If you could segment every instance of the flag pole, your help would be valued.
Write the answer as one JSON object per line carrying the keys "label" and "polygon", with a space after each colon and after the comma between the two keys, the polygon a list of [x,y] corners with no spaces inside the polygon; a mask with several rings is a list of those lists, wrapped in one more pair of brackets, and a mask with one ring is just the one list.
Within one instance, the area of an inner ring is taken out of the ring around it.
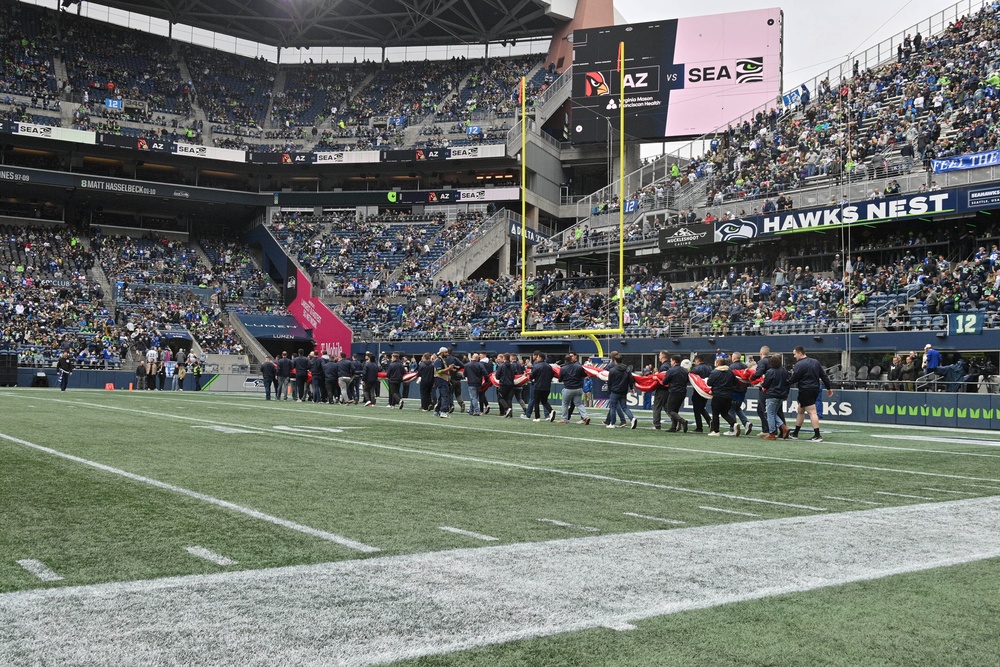
{"label": "flag pole", "polygon": [[624,332],[624,260],[624,210],[626,198],[625,191],[625,69],[624,52],[625,44],[623,40],[619,45],[618,64],[620,75],[619,130],[619,250],[618,320],[619,326]]}
{"label": "flag pole", "polygon": [[521,151],[520,155],[521,165],[521,173],[520,177],[521,187],[521,300],[521,328],[523,334],[526,330],[527,304],[526,298],[527,294],[526,287],[526,266],[527,262],[526,249],[526,141],[527,134],[526,129],[526,78],[522,76],[519,85],[519,95],[521,107]]}

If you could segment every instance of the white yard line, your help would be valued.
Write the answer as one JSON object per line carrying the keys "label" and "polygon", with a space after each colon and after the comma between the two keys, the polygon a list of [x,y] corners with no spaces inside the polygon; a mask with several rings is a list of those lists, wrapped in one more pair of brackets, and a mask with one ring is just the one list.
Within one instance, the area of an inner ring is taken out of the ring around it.
{"label": "white yard line", "polygon": [[[161,417],[174,421],[180,420],[234,427],[242,427],[263,434],[291,437],[298,440],[309,439],[447,459],[571,477],[595,480],[653,488],[675,492],[709,496],[818,512],[826,512],[825,508],[691,488],[660,484],[591,473],[585,473],[484,458],[413,448],[326,436],[308,432],[293,432],[282,429],[272,429],[234,424],[194,417],[82,402],[59,399],[41,399],[72,405],[93,408],[100,408]],[[980,478],[965,478],[973,481]]]}
{"label": "white yard line", "polygon": [[905,498],[909,499],[932,500],[936,500],[936,498],[913,495],[901,494],[897,493],[876,491],[875,494],[880,495],[895,497]]}
{"label": "white yard line", "polygon": [[440,530],[464,536],[483,541],[493,542],[499,540],[499,538],[474,532],[449,526],[440,526]]}
{"label": "white yard line", "polygon": [[43,582],[55,582],[65,579],[41,561],[34,559],[23,559],[15,562],[25,570]]}
{"label": "white yard line", "polygon": [[928,490],[934,492],[950,494],[958,495],[971,496],[976,496],[983,495],[978,493],[972,492],[967,492],[954,490],[950,490],[928,487],[922,487],[922,490]]}
{"label": "white yard line", "polygon": [[192,546],[185,549],[189,554],[209,561],[221,566],[229,566],[238,564],[238,562],[199,546]]}
{"label": "white yard line", "polygon": [[983,439],[963,437],[937,437],[931,433],[924,435],[884,435],[874,434],[870,437],[883,439],[904,440],[945,444],[970,445],[990,447],[1000,447],[1000,441],[993,439]]}
{"label": "white yard line", "polygon": [[862,500],[831,496],[823,496],[824,499],[828,499],[861,504],[876,506],[881,505],[881,503],[870,501]]}
{"label": "white yard line", "polygon": [[190,667],[292,664],[307,667],[336,664],[350,667],[385,663],[603,627],[621,627],[662,615],[817,589],[1000,557],[1000,496],[830,514],[511,545],[342,561],[333,563],[20,592],[0,595],[0,664],[30,661],[55,665],[108,660],[110,646],[119,664],[173,664],[181,660]]}
{"label": "white yard line", "polygon": [[617,631],[622,632],[632,631],[638,629],[635,625],[625,622],[612,622],[614,623],[609,623],[603,626],[605,628]]}
{"label": "white yard line", "polygon": [[685,525],[684,521],[645,515],[629,512],[625,512],[623,515],[637,518],[659,522],[676,525]]}
{"label": "white yard line", "polygon": [[[608,444],[626,447],[642,448],[757,460],[782,462],[909,475],[961,480],[1000,483],[1000,479],[882,467],[859,464],[794,458],[747,453],[599,439],[585,438],[546,433],[523,433],[524,437],[534,439],[558,439],[571,440],[578,443]],[[269,410],[295,413],[301,415],[317,415],[326,418],[333,416],[383,422],[404,423],[411,426],[423,423],[409,420],[354,414],[350,408],[328,413],[323,413],[312,410],[292,407],[282,408],[268,406]],[[177,415],[91,403],[58,399],[39,399],[47,401],[124,411],[140,414],[161,416],[171,419],[186,419]],[[446,428],[496,434],[495,429],[435,423],[427,425],[437,429]],[[205,405],[202,400],[171,396],[155,396],[154,400],[159,400],[198,405]],[[223,405],[256,410],[259,406],[245,404],[251,399],[243,399],[244,404],[214,400],[213,405]],[[27,396],[12,392],[7,396],[24,398]],[[186,418],[192,421],[204,422],[209,421],[196,418]],[[898,427],[894,425],[870,424],[874,426]],[[432,456],[433,452],[417,450]],[[243,424],[230,424],[235,427],[243,427]],[[974,431],[978,433],[991,434],[987,431]],[[867,425],[853,422],[839,422],[861,425]],[[825,511],[817,508],[807,508],[816,511]],[[329,439],[347,443],[352,441]],[[940,452],[952,455],[957,452]],[[367,446],[386,447],[372,444]]]}
{"label": "white yard line", "polygon": [[[885,450],[949,455],[956,456],[963,456],[983,458],[1000,458],[1000,454],[989,454],[977,452],[963,452],[944,450],[940,450],[910,447],[896,447],[885,445],[879,445],[855,443],[849,443],[824,440],[825,444],[848,447]],[[894,436],[887,436],[873,435],[870,437],[881,438],[889,438],[895,440],[901,438]]]}
{"label": "white yard line", "polygon": [[599,528],[574,524],[557,520],[544,518],[540,518],[536,521],[562,527],[569,528],[589,532],[600,532]]}
{"label": "white yard line", "polygon": [[744,516],[751,517],[760,517],[760,515],[754,513],[744,512],[713,507],[709,506],[699,506],[700,509],[713,512]]}
{"label": "white yard line", "polygon": [[975,488],[983,488],[987,489],[1000,490],[1000,486],[995,486],[975,484],[964,484],[964,486]]}
{"label": "white yard line", "polygon": [[267,514],[251,508],[243,506],[147,477],[139,475],[33,443],[0,432],[0,438],[36,450],[157,488],[192,498],[260,520],[341,545],[363,553],[377,553],[380,549],[331,533]]}

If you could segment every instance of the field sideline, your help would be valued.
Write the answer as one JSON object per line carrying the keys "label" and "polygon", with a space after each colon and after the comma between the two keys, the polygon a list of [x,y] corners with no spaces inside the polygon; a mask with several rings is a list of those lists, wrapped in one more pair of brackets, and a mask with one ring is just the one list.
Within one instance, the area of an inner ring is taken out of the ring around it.
{"label": "field sideline", "polygon": [[310,405],[233,395],[0,389],[0,491],[5,517],[0,529],[0,624],[10,629],[0,641],[1,664],[381,664],[414,659],[415,664],[696,664],[994,664],[1000,647],[994,627],[1000,569],[1000,447],[993,433],[830,424],[823,444],[652,432],[645,412],[636,431],[455,415],[445,421],[415,410]]}

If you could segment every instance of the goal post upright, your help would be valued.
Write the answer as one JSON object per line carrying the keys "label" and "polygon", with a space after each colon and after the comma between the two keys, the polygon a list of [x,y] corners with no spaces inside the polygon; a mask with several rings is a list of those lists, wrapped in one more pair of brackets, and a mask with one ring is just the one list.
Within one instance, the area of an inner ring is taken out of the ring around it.
{"label": "goal post upright", "polygon": [[[618,248],[618,277],[616,289],[618,320],[618,326],[614,328],[557,330],[542,330],[528,331],[527,326],[528,303],[527,298],[526,181],[526,147],[527,141],[526,118],[526,80],[523,76],[520,81],[521,123],[521,312],[521,336],[528,337],[580,336],[591,339],[597,347],[597,356],[603,357],[605,351],[598,337],[624,334],[624,298],[625,258],[624,254],[625,210],[625,63],[624,42],[619,42],[617,65],[620,85],[619,102],[619,189],[618,222],[619,231]],[[613,137],[609,132],[608,141]]]}

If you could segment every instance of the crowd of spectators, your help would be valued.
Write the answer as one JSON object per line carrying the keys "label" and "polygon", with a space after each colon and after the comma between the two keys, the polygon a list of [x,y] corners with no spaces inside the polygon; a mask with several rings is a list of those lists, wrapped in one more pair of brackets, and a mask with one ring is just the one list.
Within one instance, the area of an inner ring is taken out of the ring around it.
{"label": "crowd of spectators", "polygon": [[96,365],[112,364],[119,358],[121,338],[103,302],[104,292],[89,274],[95,259],[75,230],[64,227],[2,225],[0,229],[0,325],[3,345],[18,351],[20,361],[26,365],[46,366],[52,364],[64,348],[76,357],[82,353],[85,363]]}
{"label": "crowd of spectators", "polygon": [[210,123],[225,124],[231,123],[242,127],[262,127],[272,92],[277,66],[264,60],[239,56],[197,46],[186,47],[183,55],[192,79],[187,85],[192,88],[195,98],[205,113]]}
{"label": "crowd of spectators", "polygon": [[1,3],[0,8],[0,93],[16,93],[46,100],[56,91],[53,56],[55,43],[51,12],[45,12],[39,8],[21,3]]}

